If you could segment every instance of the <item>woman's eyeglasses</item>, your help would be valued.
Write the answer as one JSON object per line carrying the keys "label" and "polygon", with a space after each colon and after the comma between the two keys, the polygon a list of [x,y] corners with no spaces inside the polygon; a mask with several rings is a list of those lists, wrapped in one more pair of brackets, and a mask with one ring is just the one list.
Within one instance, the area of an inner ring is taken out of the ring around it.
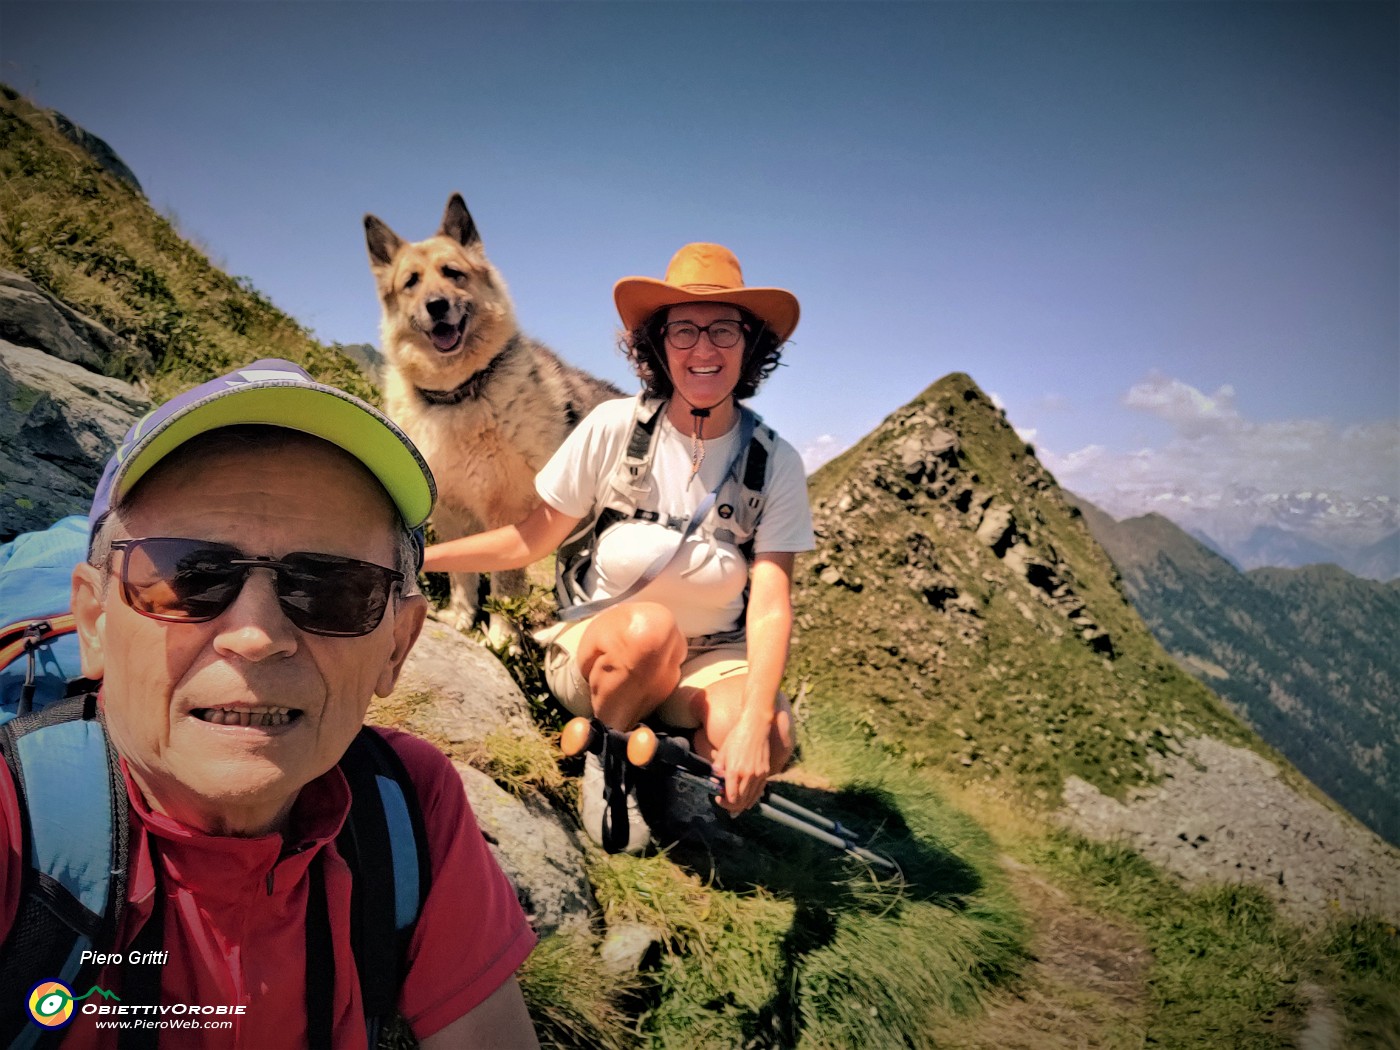
{"label": "woman's eyeglasses", "polygon": [[696,346],[702,333],[708,333],[710,341],[716,348],[725,349],[732,348],[740,342],[745,327],[742,322],[735,320],[720,320],[704,326],[700,326],[688,321],[671,322],[664,325],[662,329],[664,338],[677,350],[687,350]]}
{"label": "woman's eyeglasses", "polygon": [[367,635],[380,625],[394,586],[403,582],[403,573],[376,564],[329,554],[298,552],[276,558],[246,555],[232,546],[198,539],[154,537],[115,541],[112,548],[123,553],[120,575],[122,599],[136,612],[157,620],[179,623],[203,623],[217,618],[236,600],[251,570],[270,569],[274,574],[276,597],[283,612],[298,629],[316,635],[350,637]]}

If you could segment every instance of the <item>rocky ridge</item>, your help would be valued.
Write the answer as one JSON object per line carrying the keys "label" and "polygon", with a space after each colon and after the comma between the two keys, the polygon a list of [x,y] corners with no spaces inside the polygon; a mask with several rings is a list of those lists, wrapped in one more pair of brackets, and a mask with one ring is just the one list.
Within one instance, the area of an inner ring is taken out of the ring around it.
{"label": "rocky ridge", "polygon": [[[1091,837],[1118,836],[1186,880],[1218,879],[1258,884],[1295,915],[1324,916],[1338,905],[1396,916],[1393,886],[1400,885],[1400,856],[1338,809],[1240,723],[1221,702],[1178,670],[1125,600],[1115,567],[1089,533],[1080,512],[976,385],[965,375],[951,375],[935,384],[811,480],[818,549],[799,564],[794,664],[812,687],[811,703],[839,704],[889,749],[1010,798],[1021,797]],[[1181,838],[1183,813],[1211,820]],[[1261,804],[1286,828],[1259,822]]]}

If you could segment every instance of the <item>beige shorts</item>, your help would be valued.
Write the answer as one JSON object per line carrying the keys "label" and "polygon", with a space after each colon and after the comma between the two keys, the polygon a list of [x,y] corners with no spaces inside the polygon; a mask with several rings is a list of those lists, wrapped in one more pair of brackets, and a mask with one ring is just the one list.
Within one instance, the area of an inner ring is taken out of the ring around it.
{"label": "beige shorts", "polygon": [[[735,642],[714,648],[691,652],[681,667],[680,680],[676,688],[656,710],[656,716],[668,725],[688,729],[698,728],[701,723],[694,713],[691,701],[697,691],[705,689],[722,679],[747,674],[748,664],[745,643]],[[536,637],[545,646],[544,661],[546,680],[552,692],[565,708],[575,715],[590,717],[594,715],[590,687],[580,668],[577,655],[582,638],[592,617],[572,623],[555,625],[540,632]]]}

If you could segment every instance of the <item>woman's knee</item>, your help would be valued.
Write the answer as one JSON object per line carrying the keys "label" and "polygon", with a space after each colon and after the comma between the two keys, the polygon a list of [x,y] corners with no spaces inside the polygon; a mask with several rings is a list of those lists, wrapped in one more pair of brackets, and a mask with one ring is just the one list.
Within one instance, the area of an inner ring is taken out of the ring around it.
{"label": "woman's knee", "polygon": [[686,644],[669,609],[656,603],[627,603],[604,611],[590,627],[583,637],[579,653],[581,665],[587,673],[599,655],[606,654],[610,660],[635,669],[650,666],[657,662],[673,662],[678,666],[684,660]]}

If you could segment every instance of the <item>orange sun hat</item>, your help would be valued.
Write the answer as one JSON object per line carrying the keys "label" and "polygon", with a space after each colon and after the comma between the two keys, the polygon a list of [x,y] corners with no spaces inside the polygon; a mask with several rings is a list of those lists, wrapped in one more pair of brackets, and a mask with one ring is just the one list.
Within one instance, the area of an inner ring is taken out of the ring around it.
{"label": "orange sun hat", "polygon": [[708,243],[694,243],[683,246],[671,259],[664,280],[638,276],[621,278],[614,287],[614,299],[623,324],[629,331],[640,327],[657,311],[666,307],[695,302],[716,302],[731,303],[748,311],[766,323],[781,343],[791,335],[799,320],[799,305],[795,296],[783,288],[745,287],[739,261],[730,250],[721,245]]}

